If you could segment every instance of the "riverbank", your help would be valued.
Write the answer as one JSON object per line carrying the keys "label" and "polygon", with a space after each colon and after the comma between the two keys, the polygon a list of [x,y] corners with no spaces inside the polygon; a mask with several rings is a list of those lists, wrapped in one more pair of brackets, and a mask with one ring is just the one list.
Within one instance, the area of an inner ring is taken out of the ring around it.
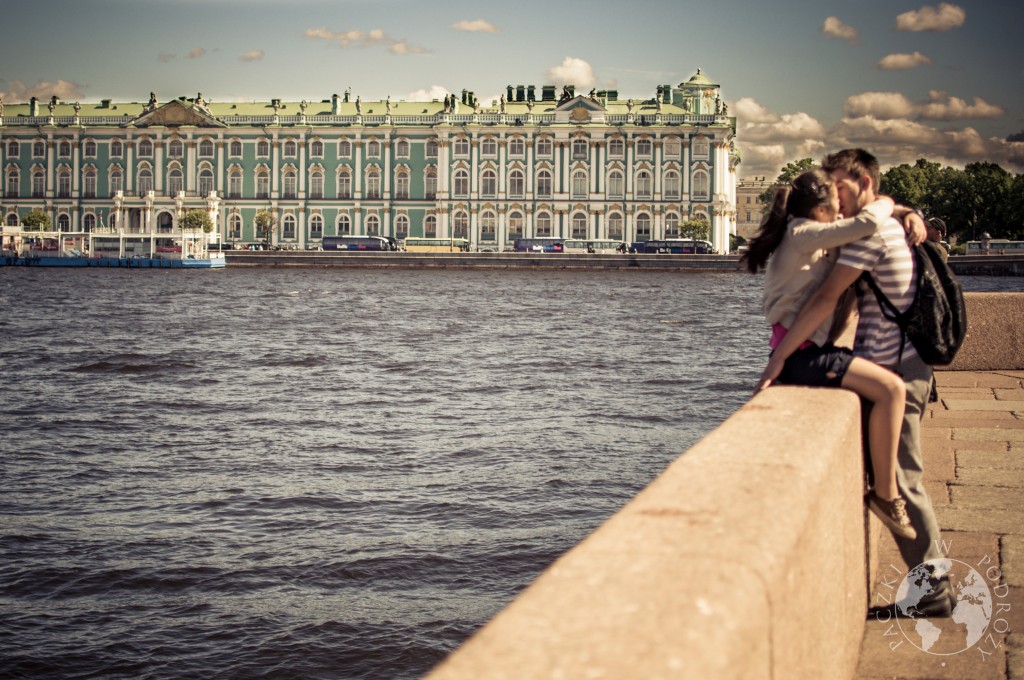
{"label": "riverbank", "polygon": [[[229,250],[225,252],[228,266],[267,266],[413,268],[503,269],[612,269],[741,271],[743,267],[736,255],[595,254],[469,253],[347,252],[301,251],[259,251]],[[959,275],[1024,276],[1024,255],[959,256],[950,259],[952,269]]]}

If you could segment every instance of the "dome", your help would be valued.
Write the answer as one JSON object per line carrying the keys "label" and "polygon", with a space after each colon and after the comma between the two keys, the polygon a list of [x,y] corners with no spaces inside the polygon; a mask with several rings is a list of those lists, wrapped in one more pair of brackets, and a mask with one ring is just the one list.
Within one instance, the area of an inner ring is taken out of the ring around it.
{"label": "dome", "polygon": [[703,74],[702,75],[701,71],[699,67],[696,74],[689,79],[688,84],[697,85],[713,85],[712,81]]}

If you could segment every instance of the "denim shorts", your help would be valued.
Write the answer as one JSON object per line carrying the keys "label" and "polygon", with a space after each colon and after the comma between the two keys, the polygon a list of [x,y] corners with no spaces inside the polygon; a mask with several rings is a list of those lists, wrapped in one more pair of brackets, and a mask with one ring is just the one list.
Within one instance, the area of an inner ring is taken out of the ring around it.
{"label": "denim shorts", "polygon": [[812,345],[794,352],[787,360],[779,377],[776,382],[780,384],[820,387],[840,387],[843,379],[853,358],[852,350],[829,343],[822,346]]}

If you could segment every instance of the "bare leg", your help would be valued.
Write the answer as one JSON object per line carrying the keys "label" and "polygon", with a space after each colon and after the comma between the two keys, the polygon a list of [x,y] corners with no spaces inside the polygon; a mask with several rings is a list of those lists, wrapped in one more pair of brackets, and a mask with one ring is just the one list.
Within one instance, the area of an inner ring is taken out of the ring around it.
{"label": "bare leg", "polygon": [[900,495],[896,479],[896,472],[899,438],[903,421],[906,398],[906,385],[901,377],[878,365],[859,357],[854,357],[842,381],[842,387],[848,389],[873,402],[868,424],[869,448],[874,473],[875,493],[884,500],[892,500]]}

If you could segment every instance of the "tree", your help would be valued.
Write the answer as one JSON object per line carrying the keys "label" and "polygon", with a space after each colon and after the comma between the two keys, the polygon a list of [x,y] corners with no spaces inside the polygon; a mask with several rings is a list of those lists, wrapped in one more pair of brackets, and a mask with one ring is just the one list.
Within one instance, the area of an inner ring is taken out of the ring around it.
{"label": "tree", "polygon": [[269,244],[272,239],[277,221],[276,217],[272,212],[264,210],[257,212],[254,219],[257,235],[263,239],[265,244]]}
{"label": "tree", "polygon": [[711,227],[708,221],[704,219],[694,219],[683,222],[680,226],[680,233],[683,238],[692,239],[696,241],[709,239]]}
{"label": "tree", "polygon": [[27,227],[33,230],[46,231],[50,229],[52,224],[50,215],[46,212],[40,209],[33,209],[22,218],[22,224]]}
{"label": "tree", "polygon": [[212,232],[214,227],[212,220],[208,212],[202,209],[191,209],[180,219],[180,226],[183,231],[202,231],[206,233]]}
{"label": "tree", "polygon": [[809,157],[788,163],[782,170],[775,182],[759,196],[758,200],[766,210],[770,207],[777,189],[781,186],[788,184],[799,175],[806,171],[817,167],[817,163]]}
{"label": "tree", "polygon": [[941,171],[940,165],[923,159],[918,159],[914,166],[903,164],[891,168],[881,176],[879,191],[883,194],[892,197],[896,203],[916,208],[927,213],[931,213],[931,200],[934,186]]}

